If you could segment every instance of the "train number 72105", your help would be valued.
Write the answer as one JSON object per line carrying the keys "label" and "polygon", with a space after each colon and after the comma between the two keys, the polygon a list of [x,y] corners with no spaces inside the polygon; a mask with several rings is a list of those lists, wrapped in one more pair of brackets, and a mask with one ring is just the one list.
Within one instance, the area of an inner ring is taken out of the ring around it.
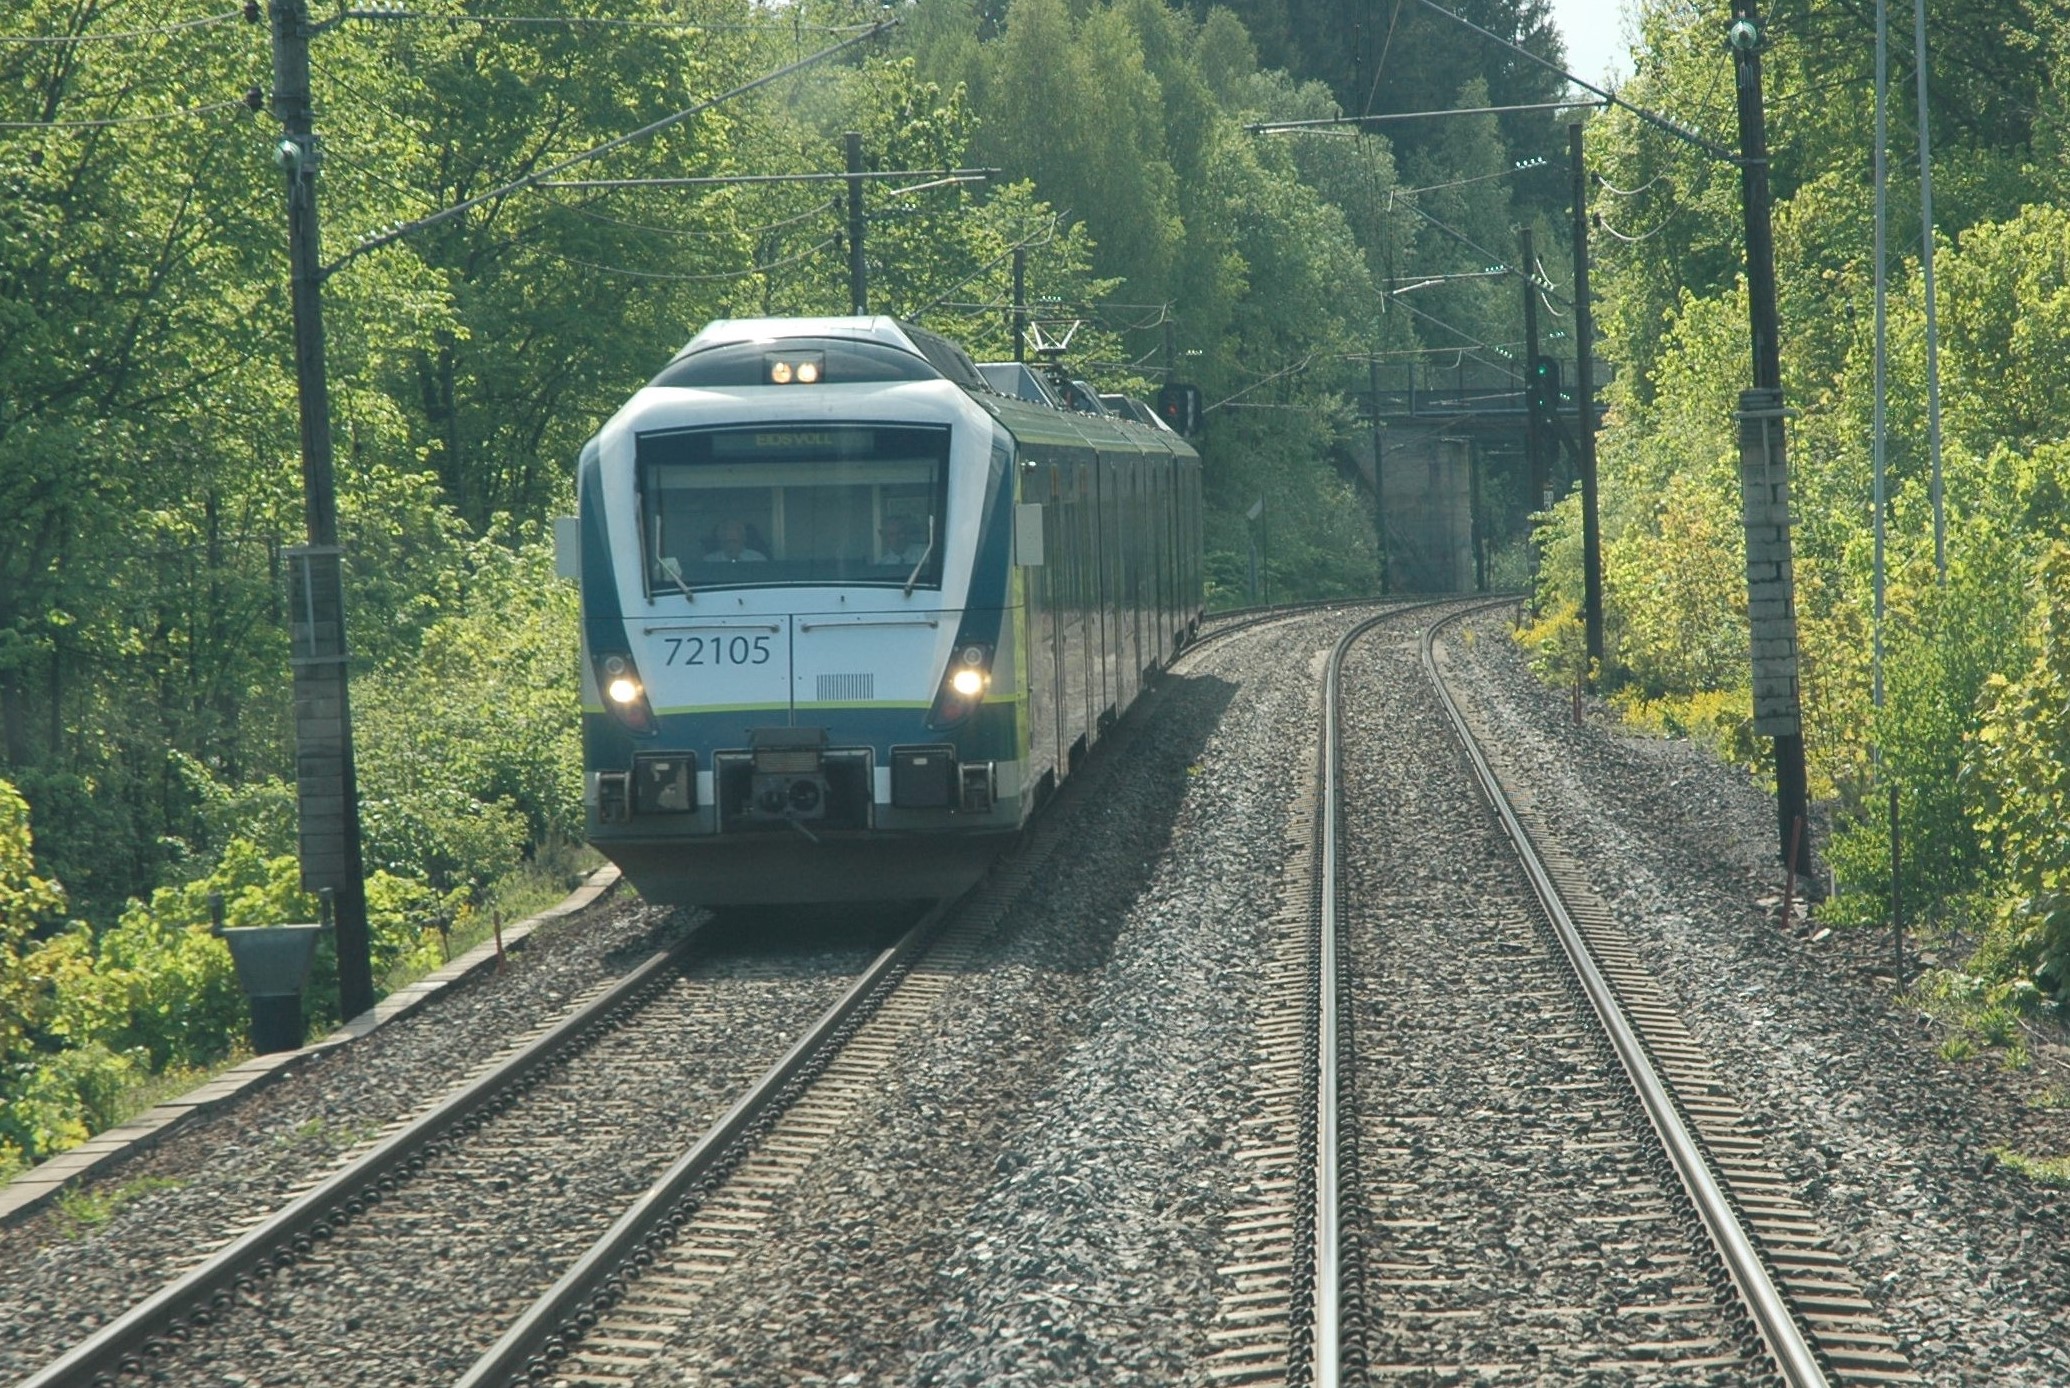
{"label": "train number 72105", "polygon": [[772,657],[771,639],[767,634],[750,635],[729,635],[662,637],[667,650],[664,664],[668,666],[741,666],[767,664]]}

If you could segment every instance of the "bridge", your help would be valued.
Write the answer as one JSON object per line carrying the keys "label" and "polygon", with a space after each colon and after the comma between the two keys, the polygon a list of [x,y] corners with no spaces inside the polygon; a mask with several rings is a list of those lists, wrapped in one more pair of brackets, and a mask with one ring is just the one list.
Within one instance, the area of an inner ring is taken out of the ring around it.
{"label": "bridge", "polygon": [[[1423,362],[1383,367],[1365,417],[1379,426],[1352,444],[1351,453],[1366,487],[1375,488],[1374,447],[1376,433],[1385,457],[1377,489],[1391,592],[1432,593],[1475,591],[1495,585],[1498,555],[1527,534],[1529,515],[1543,506],[1529,499],[1528,411],[1522,363],[1512,372],[1464,359],[1456,367],[1438,370]],[[1542,443],[1550,488],[1556,499],[1578,482],[1579,404],[1570,378],[1559,392],[1560,405]],[[1612,375],[1608,362],[1593,362],[1598,394],[1593,411],[1598,428],[1605,413],[1599,391]]]}

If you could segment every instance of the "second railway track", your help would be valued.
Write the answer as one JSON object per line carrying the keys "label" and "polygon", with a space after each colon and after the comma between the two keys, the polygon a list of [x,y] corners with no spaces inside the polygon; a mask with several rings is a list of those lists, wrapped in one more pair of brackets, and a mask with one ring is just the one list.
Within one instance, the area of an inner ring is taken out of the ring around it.
{"label": "second railway track", "polygon": [[[1471,706],[1448,691],[1437,637],[1447,618],[1411,643],[1402,623],[1382,625],[1353,663],[1370,672],[1345,702],[1360,715],[1345,755],[1348,833],[1358,840],[1342,929],[1359,1054],[1355,1113],[1337,1124],[1362,1136],[1363,1164],[1343,1178],[1344,1246],[1363,1250],[1338,1298],[1364,1315],[1334,1327],[1317,1318],[1316,1338],[1340,1337],[1337,1354],[1313,1352],[1315,1381],[1529,1380],[1606,1374],[1623,1381],[1821,1384],[1915,1379],[1861,1291],[1759,1152],[1759,1144],[1567,854],[1540,855],[1551,828],[1522,786],[1506,787],[1483,751]],[[1418,760],[1443,763],[1456,736],[1524,872],[1499,870],[1496,831],[1473,795],[1444,791],[1442,774],[1416,774]],[[1418,650],[1433,696],[1419,703],[1401,675]]]}

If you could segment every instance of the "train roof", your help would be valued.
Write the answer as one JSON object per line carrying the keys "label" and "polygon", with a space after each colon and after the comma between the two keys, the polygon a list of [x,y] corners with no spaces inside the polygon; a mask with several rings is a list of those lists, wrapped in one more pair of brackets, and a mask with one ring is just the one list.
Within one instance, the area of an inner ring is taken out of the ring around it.
{"label": "train roof", "polygon": [[697,353],[716,348],[750,343],[778,343],[797,339],[850,340],[873,343],[906,351],[924,359],[940,376],[968,389],[989,389],[966,350],[943,336],[887,316],[823,316],[716,320],[697,333],[672,359],[672,364]]}
{"label": "train roof", "polygon": [[[1012,388],[1022,382],[989,378],[963,347],[937,333],[892,317],[879,315],[717,319],[698,331],[650,385],[744,386],[762,383],[762,353],[724,350],[770,346],[791,342],[830,346],[826,363],[830,380],[947,380],[976,395],[986,410],[1019,435],[1076,443],[1129,438],[1131,447],[1142,446],[1134,432],[1147,428],[1129,414],[1092,413],[1063,409],[1023,363],[991,364],[1017,368],[1042,397],[1040,403]],[[1195,451],[1168,428],[1152,429],[1164,450],[1190,456]],[[855,344],[841,355],[861,354],[872,359],[836,364],[832,351],[841,344]],[[1077,383],[1094,400],[1090,387]]]}

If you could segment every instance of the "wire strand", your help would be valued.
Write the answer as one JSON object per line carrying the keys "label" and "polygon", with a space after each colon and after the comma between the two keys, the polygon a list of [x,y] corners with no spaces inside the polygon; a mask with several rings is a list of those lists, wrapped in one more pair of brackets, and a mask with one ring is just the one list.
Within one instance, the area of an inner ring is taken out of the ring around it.
{"label": "wire strand", "polygon": [[0,44],[51,46],[67,46],[100,42],[114,42],[169,35],[215,25],[240,18],[242,11],[228,11],[219,14],[157,26],[106,33],[86,33],[71,35],[0,35]]}
{"label": "wire strand", "polygon": [[0,130],[52,130],[97,128],[141,124],[209,114],[231,108],[245,108],[245,102],[240,98],[195,107],[133,116],[93,119],[38,121],[0,121]]}
{"label": "wire strand", "polygon": [[1628,198],[1639,196],[1669,178],[1666,173],[1657,174],[1649,181],[1633,189],[1621,189],[1612,184],[1601,173],[1591,173],[1597,186],[1617,197]]}
{"label": "wire strand", "polygon": [[[358,9],[348,9],[343,13],[346,19],[372,23],[411,22],[470,24],[483,27],[512,26],[619,28],[641,30],[675,30],[691,32],[766,32],[773,26],[766,24],[713,23],[699,20],[647,20],[594,16],[501,15],[454,14]],[[799,23],[782,26],[795,32],[834,34],[862,32],[874,25],[859,22],[845,25]]]}
{"label": "wire strand", "polygon": [[614,217],[571,202],[554,202],[555,207],[592,221],[658,235],[697,239],[756,237],[787,228],[812,219],[840,211],[839,199],[824,200],[798,214],[754,227],[704,230],[663,226]]}
{"label": "wire strand", "polygon": [[1595,212],[1592,218],[1593,225],[1598,229],[1608,234],[1618,241],[1629,244],[1639,244],[1659,236],[1670,223],[1664,222],[1648,232],[1640,234],[1628,234],[1621,231],[1607,221],[1600,212]]}
{"label": "wire strand", "polygon": [[587,261],[555,252],[549,252],[565,263],[607,274],[650,280],[690,283],[706,283],[742,279],[799,263],[835,245],[841,239],[836,235],[791,256],[734,271],[705,274],[688,274],[673,272],[647,271]]}
{"label": "wire strand", "polygon": [[671,127],[735,98],[770,84],[856,46],[899,25],[900,19],[895,16],[873,25],[867,30],[702,101],[476,196],[447,207],[435,213],[363,237],[357,246],[322,271],[326,277],[357,257],[486,204],[496,202],[573,167]]}

